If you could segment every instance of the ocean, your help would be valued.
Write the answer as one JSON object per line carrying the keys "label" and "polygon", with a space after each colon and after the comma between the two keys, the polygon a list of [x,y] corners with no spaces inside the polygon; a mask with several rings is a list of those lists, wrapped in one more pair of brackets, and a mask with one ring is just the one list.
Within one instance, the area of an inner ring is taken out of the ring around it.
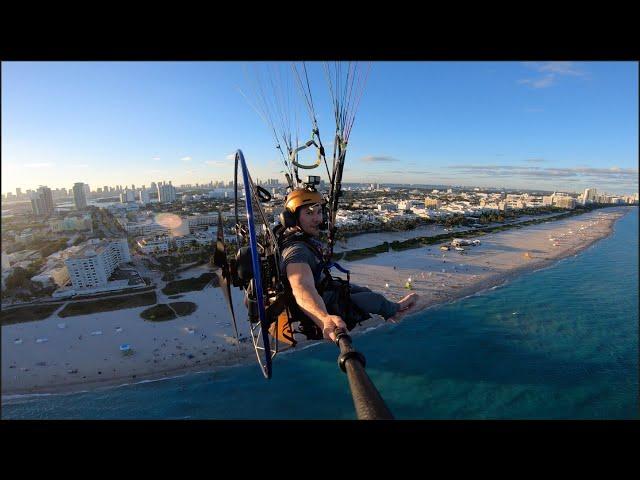
{"label": "ocean", "polygon": [[[523,275],[503,286],[408,317],[399,325],[386,325],[354,338],[354,346],[366,356],[368,374],[397,419],[638,419],[638,208],[634,209],[614,224],[614,233],[575,256],[566,258],[545,269]],[[256,364],[233,367],[214,373],[208,372],[81,393],[19,397],[2,403],[2,419],[356,419],[346,377],[337,366],[338,349],[327,342],[275,358],[273,378],[265,381]]]}

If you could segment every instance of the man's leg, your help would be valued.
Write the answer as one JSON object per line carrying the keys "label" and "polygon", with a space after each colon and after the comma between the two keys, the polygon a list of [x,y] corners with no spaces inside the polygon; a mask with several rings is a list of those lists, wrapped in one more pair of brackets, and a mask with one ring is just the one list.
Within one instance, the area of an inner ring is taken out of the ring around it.
{"label": "man's leg", "polygon": [[400,308],[400,304],[398,303],[387,300],[383,295],[369,290],[351,294],[351,300],[358,308],[368,313],[381,315],[385,320],[397,313]]}

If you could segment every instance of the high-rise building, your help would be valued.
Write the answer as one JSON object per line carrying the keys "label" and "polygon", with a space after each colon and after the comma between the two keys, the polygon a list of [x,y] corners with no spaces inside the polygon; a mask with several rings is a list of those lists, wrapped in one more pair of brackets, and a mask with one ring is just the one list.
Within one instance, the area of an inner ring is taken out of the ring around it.
{"label": "high-rise building", "polygon": [[125,189],[125,191],[120,194],[120,202],[122,203],[135,202],[135,191],[129,190],[130,189]]}
{"label": "high-rise building", "polygon": [[101,243],[86,246],[74,256],[69,258],[65,262],[74,289],[91,288],[101,287],[107,285],[108,279],[115,269],[121,263],[131,261],[128,244],[126,239],[119,240],[99,242]]}
{"label": "high-rise building", "polygon": [[19,200],[22,195],[21,188],[16,188],[16,196]]}
{"label": "high-rise building", "polygon": [[582,201],[583,204],[591,203],[596,202],[597,192],[598,191],[594,188],[588,188],[584,190]]}
{"label": "high-rise building", "polygon": [[88,184],[84,184],[83,188],[86,196],[89,196],[91,192],[90,187]]}
{"label": "high-rise building", "polygon": [[150,203],[150,199],[149,192],[143,188],[143,189],[139,191],[139,202],[143,204],[147,204]]}
{"label": "high-rise building", "polygon": [[169,181],[169,184],[163,183],[157,185],[158,197],[159,202],[162,203],[173,202],[176,198],[176,192],[175,187],[171,186],[171,181]]}
{"label": "high-rise building", "polygon": [[74,201],[76,209],[79,210],[83,209],[87,207],[87,203],[85,191],[85,184],[81,182],[74,183],[73,189]]}
{"label": "high-rise building", "polygon": [[35,193],[32,194],[31,201],[34,215],[47,216],[53,214],[54,208],[52,193],[51,189],[45,186],[40,186]]}
{"label": "high-rise building", "polygon": [[103,185],[103,191],[104,193],[108,193],[109,192],[109,188],[106,184],[104,187]]}

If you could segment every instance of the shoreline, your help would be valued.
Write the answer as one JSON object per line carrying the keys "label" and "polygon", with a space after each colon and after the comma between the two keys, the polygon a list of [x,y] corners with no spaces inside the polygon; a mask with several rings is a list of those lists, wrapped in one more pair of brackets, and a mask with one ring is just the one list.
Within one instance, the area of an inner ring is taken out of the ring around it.
{"label": "shoreline", "polygon": [[[421,295],[419,304],[403,317],[402,321],[433,308],[445,305],[502,286],[523,275],[552,266],[562,259],[577,255],[613,233],[616,221],[631,211],[630,207],[620,207],[604,212],[598,210],[569,218],[537,225],[479,236],[481,247],[471,247],[465,256],[450,252],[442,254],[436,245],[378,255],[372,258],[343,263],[352,273],[353,283],[366,285],[390,298],[408,293],[397,280],[421,271],[422,281],[416,278],[413,290]],[[156,354],[148,355],[154,345],[149,338],[136,338],[134,344],[141,344],[140,358],[136,360],[135,367],[126,368],[127,359],[106,357],[111,360],[110,366],[125,367],[116,374],[81,379],[59,374],[67,367],[58,368],[54,377],[63,376],[63,382],[45,375],[24,383],[7,377],[13,374],[5,364],[12,359],[3,353],[2,380],[2,402],[37,396],[80,393],[168,379],[196,373],[214,373],[226,368],[255,362],[255,355],[250,344],[240,343],[241,352],[229,341],[230,325],[224,322],[228,328],[212,326],[211,311],[225,317],[226,307],[218,290],[218,298],[211,300],[216,289],[205,289],[209,293],[191,292],[190,297],[206,296],[210,304],[200,311],[202,326],[197,329],[208,333],[199,345],[187,335],[174,344],[176,349],[203,348],[207,335],[221,341],[206,359],[190,363],[184,359],[172,359],[154,368],[156,361],[147,366]],[[197,312],[191,316],[179,318],[161,325],[148,325],[147,321],[138,331],[140,337],[147,336],[150,327],[158,330],[157,335],[177,335],[181,325],[195,324],[192,317],[199,317]],[[596,226],[587,237],[565,239],[565,248],[550,247],[547,237],[560,235],[566,229],[578,231],[578,224],[592,223]],[[144,307],[127,310],[129,318],[125,320],[117,311],[92,315],[106,319],[97,319],[94,324],[112,320],[127,327]],[[21,325],[25,331],[30,324],[49,322],[48,334],[54,337],[56,323],[63,321],[85,323],[91,315],[61,319],[53,316],[45,320]],[[355,337],[386,324],[379,316],[366,321],[349,333]],[[100,368],[98,353],[88,349],[77,357]],[[14,330],[10,330],[3,325],[3,352],[13,345]],[[297,346],[282,353],[294,353],[324,341],[299,341]],[[520,251],[537,252],[522,262]],[[49,351],[50,358],[59,359],[60,349]],[[34,354],[22,363],[33,365],[38,357]],[[234,308],[241,300],[241,296],[234,296]],[[238,316],[238,327],[244,323],[241,312]],[[162,303],[168,300],[159,295],[158,302]],[[352,237],[349,243],[357,243],[357,237]],[[512,252],[515,244],[523,248]],[[245,311],[238,305],[236,312]],[[456,263],[463,268],[457,272]],[[384,286],[392,281],[394,286]],[[260,374],[256,365],[256,376]],[[143,346],[143,340],[150,344]]]}

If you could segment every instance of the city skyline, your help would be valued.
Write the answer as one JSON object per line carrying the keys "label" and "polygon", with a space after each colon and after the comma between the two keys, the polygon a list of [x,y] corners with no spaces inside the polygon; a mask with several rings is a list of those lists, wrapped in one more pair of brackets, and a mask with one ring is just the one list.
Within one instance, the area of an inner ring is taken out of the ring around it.
{"label": "city skyline", "polygon": [[[347,157],[344,181],[354,183],[433,184],[578,192],[590,187],[622,195],[638,192],[638,65],[634,62],[373,62],[358,112]],[[267,71],[266,62],[2,62],[2,193],[37,189],[40,185],[69,189],[76,181],[91,185],[93,191],[105,185],[146,185],[163,180],[172,180],[174,186],[232,180],[234,150],[242,148],[254,178],[277,178],[284,182],[283,167],[269,130],[252,107],[251,85],[260,71]],[[326,145],[331,144],[330,101],[320,65],[310,61],[309,68],[320,129]],[[267,62],[271,73],[291,71],[287,62]],[[300,116],[299,137],[305,140],[311,131]],[[321,167],[313,173],[323,175]]]}

